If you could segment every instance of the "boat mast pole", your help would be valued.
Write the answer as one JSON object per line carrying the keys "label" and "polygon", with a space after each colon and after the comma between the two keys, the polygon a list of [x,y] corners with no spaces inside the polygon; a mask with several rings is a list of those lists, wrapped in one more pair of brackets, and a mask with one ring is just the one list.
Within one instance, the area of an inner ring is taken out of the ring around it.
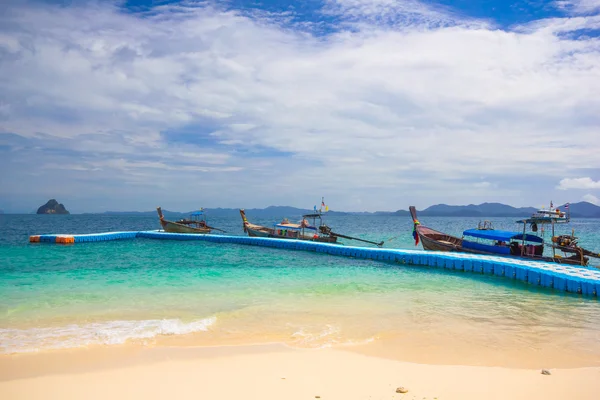
{"label": "boat mast pole", "polygon": [[526,226],[526,222],[524,222],[523,225],[524,226],[523,231],[522,241],[521,256],[525,255],[524,254],[525,248],[525,244]]}
{"label": "boat mast pole", "polygon": [[[554,220],[551,216],[552,233],[552,240],[555,236],[555,227]],[[555,255],[556,249],[553,243],[552,247],[553,251],[553,258],[556,258],[556,253]]]}

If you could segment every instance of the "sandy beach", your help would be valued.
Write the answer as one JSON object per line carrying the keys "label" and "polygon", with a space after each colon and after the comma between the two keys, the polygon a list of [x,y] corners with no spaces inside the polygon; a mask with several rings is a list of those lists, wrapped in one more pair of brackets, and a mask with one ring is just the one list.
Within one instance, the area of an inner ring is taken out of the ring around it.
{"label": "sandy beach", "polygon": [[[543,375],[539,369],[514,369],[498,367],[417,364],[368,356],[340,349],[297,350],[278,345],[257,346],[229,346],[205,348],[136,348],[124,346],[108,349],[60,351],[36,354],[4,356],[0,359],[0,399],[127,399],[138,398],[151,399],[174,398],[214,399],[389,399],[469,400],[474,399],[597,399],[600,391],[600,368],[550,369],[551,375]],[[402,386],[409,390],[404,394],[396,393],[396,389]]]}

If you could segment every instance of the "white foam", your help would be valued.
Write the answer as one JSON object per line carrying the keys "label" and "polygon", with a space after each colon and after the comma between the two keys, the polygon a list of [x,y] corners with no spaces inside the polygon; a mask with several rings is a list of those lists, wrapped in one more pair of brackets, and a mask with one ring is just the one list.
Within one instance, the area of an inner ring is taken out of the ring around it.
{"label": "white foam", "polygon": [[351,346],[372,343],[375,339],[373,336],[365,339],[353,339],[343,338],[343,336],[340,328],[330,325],[326,325],[323,329],[317,332],[308,332],[302,328],[292,334],[293,341],[287,345],[294,348],[303,348],[318,349],[343,346]]}
{"label": "white foam", "polygon": [[182,335],[197,332],[205,331],[216,322],[216,316],[189,322],[184,322],[178,319],[146,320],[122,320],[92,323],[81,325],[74,324],[58,327],[31,328],[27,329],[0,328],[0,352],[5,353],[33,352],[46,349],[71,348],[92,345],[107,345],[122,344],[128,341],[150,339],[160,335]]}

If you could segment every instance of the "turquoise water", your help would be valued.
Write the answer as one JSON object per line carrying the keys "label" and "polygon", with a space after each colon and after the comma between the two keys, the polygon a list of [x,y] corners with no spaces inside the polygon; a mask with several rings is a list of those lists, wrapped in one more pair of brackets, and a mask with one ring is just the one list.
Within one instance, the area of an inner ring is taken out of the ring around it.
{"label": "turquoise water", "polygon": [[[391,339],[417,340],[419,336],[470,344],[475,348],[492,350],[506,346],[543,351],[550,345],[554,352],[584,352],[594,360],[600,360],[600,301],[534,287],[502,278],[339,257],[250,246],[138,239],[127,241],[67,245],[28,244],[28,235],[48,233],[84,233],[108,231],[157,229],[157,218],[142,216],[68,216],[2,215],[0,220],[0,352],[9,353],[98,345],[111,345],[134,342],[149,345],[168,344],[178,340],[185,344],[198,345],[281,342],[298,347],[317,347],[369,343]],[[409,218],[363,216],[359,217],[337,216],[326,220],[336,231],[376,241],[385,240],[388,247],[414,248]],[[600,220],[582,220],[571,223],[584,246],[599,249]],[[477,225],[478,219],[429,218],[421,221],[428,226],[455,234]],[[211,219],[211,224],[234,234],[242,234],[239,218]],[[493,221],[497,228],[513,229],[512,219],[498,219]],[[273,223],[269,221],[250,219],[257,223]]]}

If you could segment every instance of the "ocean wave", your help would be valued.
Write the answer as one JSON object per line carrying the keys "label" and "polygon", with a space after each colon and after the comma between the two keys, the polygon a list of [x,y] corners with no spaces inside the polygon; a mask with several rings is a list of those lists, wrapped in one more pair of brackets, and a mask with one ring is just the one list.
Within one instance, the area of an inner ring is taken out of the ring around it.
{"label": "ocean wave", "polygon": [[317,349],[333,347],[350,346],[372,343],[375,339],[375,337],[370,337],[362,339],[352,339],[342,336],[341,328],[331,325],[327,325],[320,330],[314,331],[308,331],[305,329],[299,329],[291,335],[292,339],[287,345],[293,348],[308,348]]}
{"label": "ocean wave", "polygon": [[207,331],[216,321],[216,316],[189,322],[184,322],[178,319],[144,320],[122,320],[85,324],[81,325],[73,324],[57,327],[32,328],[28,329],[0,328],[0,352],[5,353],[36,352],[40,350],[81,347],[91,345],[109,345],[122,344],[128,341],[147,340],[160,335],[183,335],[196,332]]}

